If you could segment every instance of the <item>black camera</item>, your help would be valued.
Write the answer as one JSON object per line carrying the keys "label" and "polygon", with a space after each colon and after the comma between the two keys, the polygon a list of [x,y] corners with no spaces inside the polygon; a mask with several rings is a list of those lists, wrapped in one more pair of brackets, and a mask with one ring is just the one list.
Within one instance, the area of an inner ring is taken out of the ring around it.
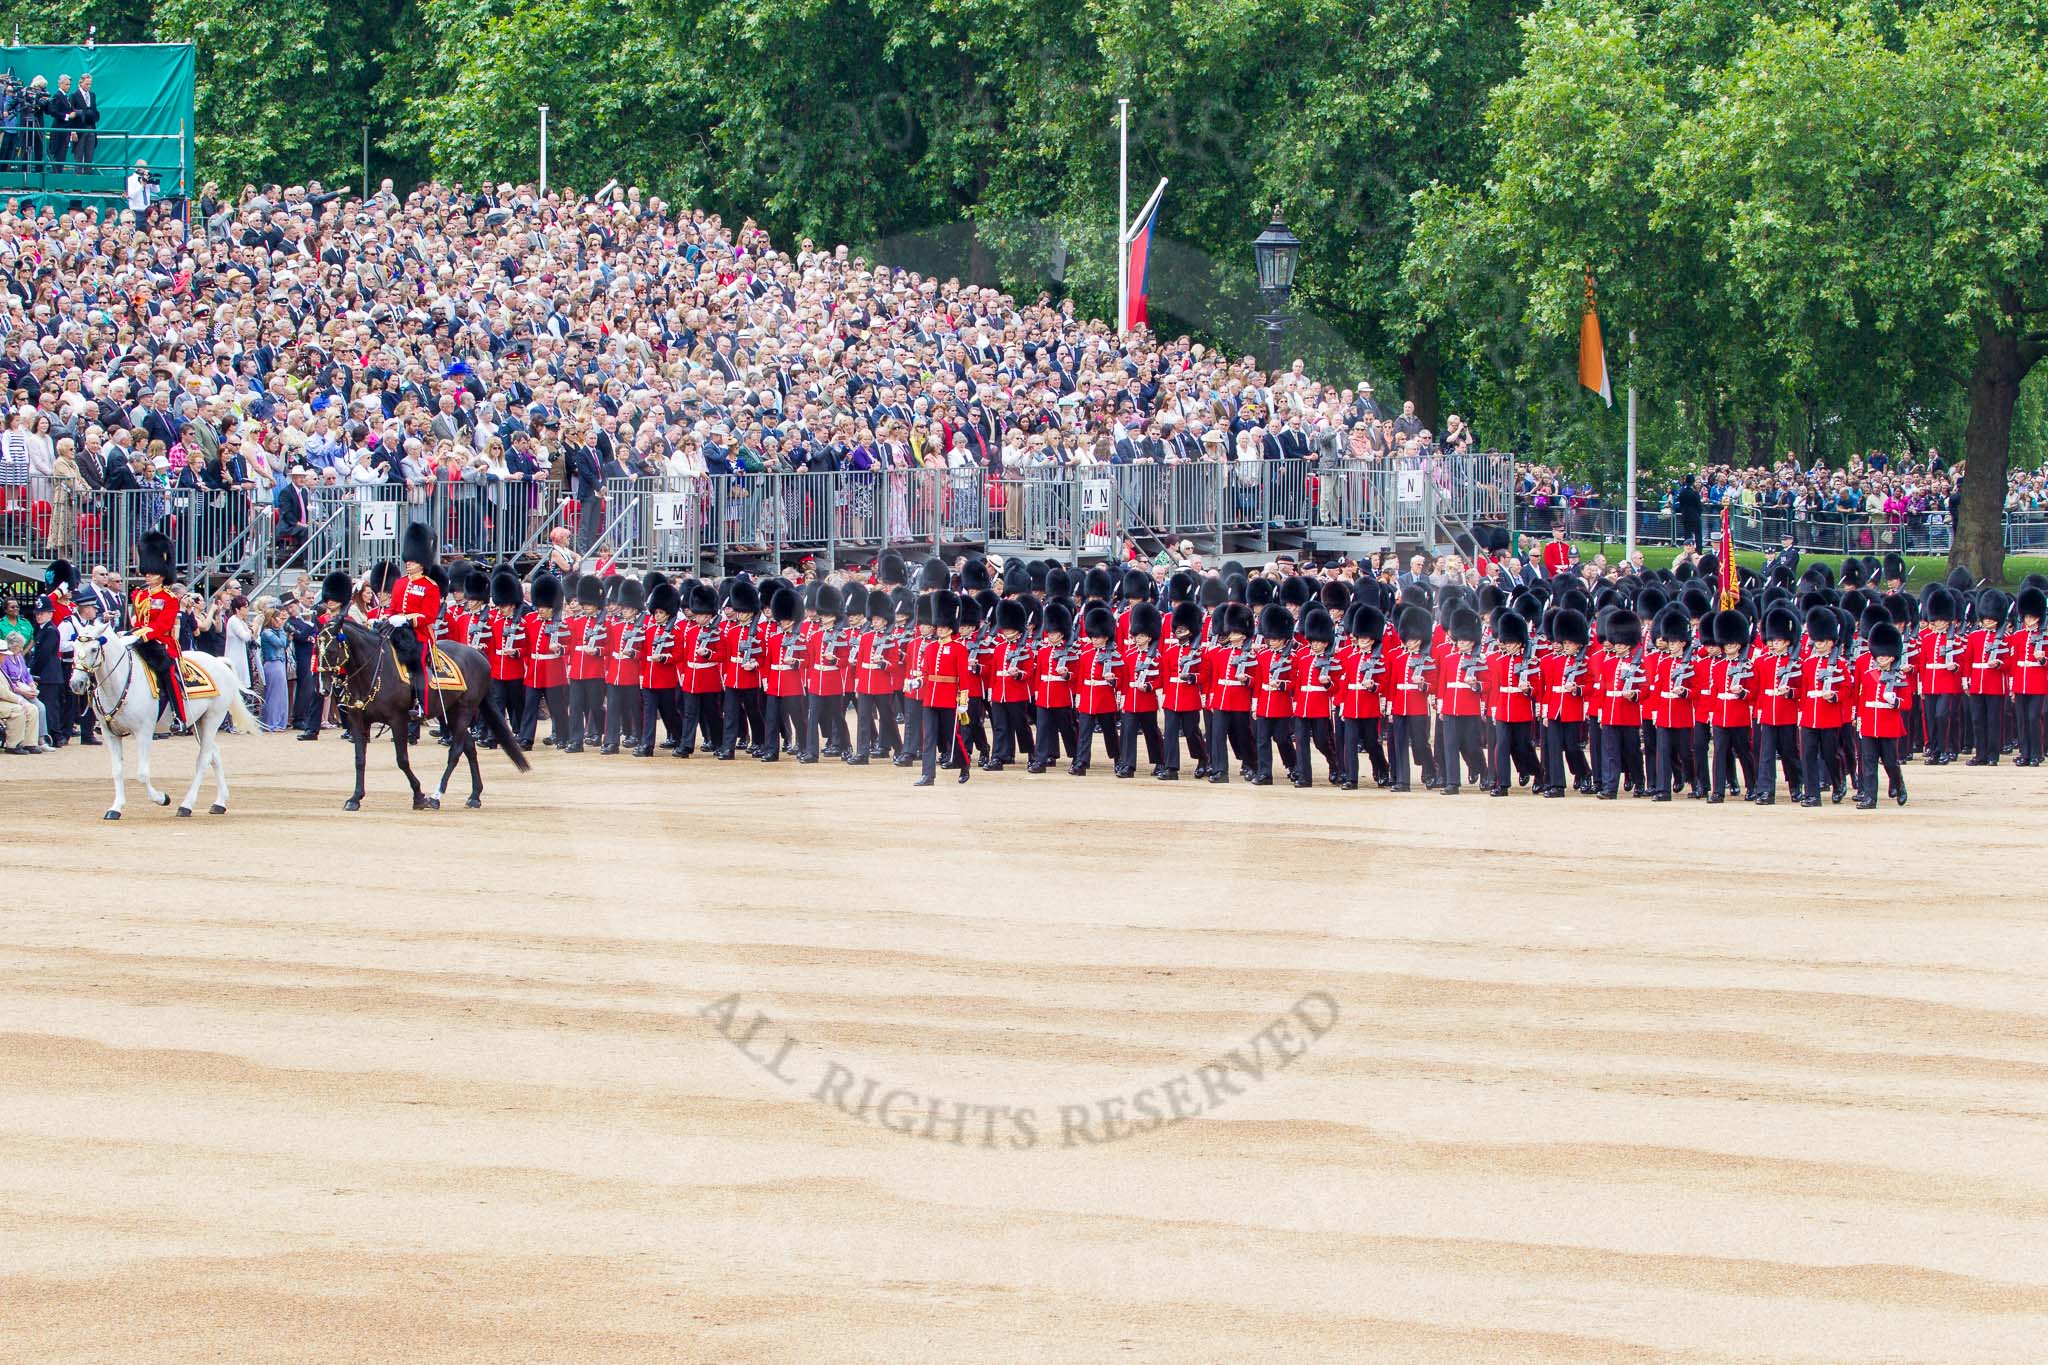
{"label": "black camera", "polygon": [[160,186],[162,182],[160,173],[145,170],[139,173],[143,182],[152,186]]}

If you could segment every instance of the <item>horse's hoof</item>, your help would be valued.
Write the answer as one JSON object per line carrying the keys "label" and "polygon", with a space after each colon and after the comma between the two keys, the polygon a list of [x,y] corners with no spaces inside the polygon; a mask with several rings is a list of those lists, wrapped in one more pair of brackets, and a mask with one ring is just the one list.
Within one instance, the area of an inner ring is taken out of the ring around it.
{"label": "horse's hoof", "polygon": [[413,808],[415,811],[433,808],[429,806],[429,798],[422,796],[416,796],[413,800]]}
{"label": "horse's hoof", "polygon": [[210,807],[209,813],[213,815],[223,815],[228,812],[225,805],[216,803]]}
{"label": "horse's hoof", "polygon": [[434,811],[439,811],[441,808],[441,800],[437,797],[430,797],[426,799],[425,808]]}
{"label": "horse's hoof", "polygon": [[360,810],[361,802],[356,799],[348,799],[344,805],[344,810],[352,812]]}
{"label": "horse's hoof", "polygon": [[170,800],[167,794],[160,794],[150,798],[161,807],[169,806]]}
{"label": "horse's hoof", "polygon": [[182,818],[189,818],[193,811],[188,807],[180,806],[176,812],[177,817]]}
{"label": "horse's hoof", "polygon": [[481,809],[483,804],[480,797],[472,796],[465,800],[466,807],[470,809]]}
{"label": "horse's hoof", "polygon": [[122,812],[118,810],[109,810],[104,814],[103,819],[107,821],[119,821],[122,817]]}

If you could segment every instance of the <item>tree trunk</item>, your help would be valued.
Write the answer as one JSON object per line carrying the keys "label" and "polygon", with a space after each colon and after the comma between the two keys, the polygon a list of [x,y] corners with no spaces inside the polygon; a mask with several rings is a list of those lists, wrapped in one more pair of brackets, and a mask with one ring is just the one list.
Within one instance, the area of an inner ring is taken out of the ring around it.
{"label": "tree trunk", "polygon": [[1738,429],[1724,420],[1725,407],[1719,397],[1710,397],[1705,405],[1704,412],[1707,440],[1707,463],[1714,466],[1735,464]]}
{"label": "tree trunk", "polygon": [[1442,434],[1439,383],[1439,362],[1434,349],[1432,331],[1425,329],[1413,337],[1399,362],[1404,379],[1404,399],[1414,402],[1417,417],[1426,429],[1437,435]]}
{"label": "tree trunk", "polygon": [[1964,441],[1965,469],[1950,561],[1967,569],[1974,578],[2004,583],[2003,521],[2012,422],[2020,384],[2028,367],[2023,363],[2019,337],[1988,319],[1977,323],[1978,347],[1969,382],[1969,409]]}
{"label": "tree trunk", "polygon": [[1767,468],[1772,462],[1777,433],[1777,425],[1774,421],[1758,418],[1746,423],[1747,456],[1746,463],[1749,468]]}

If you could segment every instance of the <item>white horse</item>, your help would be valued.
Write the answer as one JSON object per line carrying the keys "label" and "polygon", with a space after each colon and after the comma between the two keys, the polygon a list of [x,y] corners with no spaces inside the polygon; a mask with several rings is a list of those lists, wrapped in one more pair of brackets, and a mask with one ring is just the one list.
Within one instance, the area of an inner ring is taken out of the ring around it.
{"label": "white horse", "polygon": [[[138,753],[137,774],[150,800],[161,807],[169,804],[169,797],[151,784],[150,752],[160,705],[150,686],[150,671],[134,651],[137,636],[121,633],[103,621],[77,630],[70,687],[79,696],[91,691],[91,704],[106,730],[116,794],[105,820],[120,820],[126,803],[124,740],[134,739]],[[187,700],[187,719],[199,745],[199,758],[189,788],[176,814],[188,818],[209,765],[216,774],[215,800],[210,813],[225,814],[230,791],[216,736],[224,720],[231,719],[247,734],[258,728],[228,662],[215,656],[188,652],[182,657],[197,663],[214,683],[216,696]]]}

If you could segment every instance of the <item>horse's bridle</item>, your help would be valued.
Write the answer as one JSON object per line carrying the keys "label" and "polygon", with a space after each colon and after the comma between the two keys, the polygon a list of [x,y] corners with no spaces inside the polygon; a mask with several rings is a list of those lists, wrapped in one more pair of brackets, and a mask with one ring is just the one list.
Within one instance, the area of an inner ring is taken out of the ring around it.
{"label": "horse's bridle", "polygon": [[103,701],[108,689],[104,670],[107,645],[113,637],[109,636],[99,640],[99,658],[97,663],[86,672],[92,683],[91,704],[95,713],[110,731],[121,732],[111,723],[119,711],[130,687],[137,652],[134,646],[129,646],[122,659],[123,669],[119,686],[113,689],[114,703],[110,706]]}
{"label": "horse's bridle", "polygon": [[[342,709],[362,710],[376,695],[390,650],[379,649],[371,651],[375,658],[370,665],[367,693],[358,693],[350,684],[352,673],[361,672],[361,667],[351,668],[356,657],[345,633],[346,617],[338,617],[320,633],[318,672],[336,679],[337,706]],[[330,665],[329,656],[337,646],[346,662]]]}

